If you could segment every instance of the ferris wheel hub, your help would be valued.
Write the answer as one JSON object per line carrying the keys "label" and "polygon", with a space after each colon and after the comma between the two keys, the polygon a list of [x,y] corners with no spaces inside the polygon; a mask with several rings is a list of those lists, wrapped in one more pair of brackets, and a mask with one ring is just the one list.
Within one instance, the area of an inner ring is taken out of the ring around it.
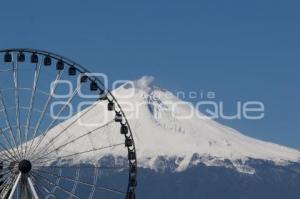
{"label": "ferris wheel hub", "polygon": [[23,160],[19,162],[19,166],[17,167],[19,167],[19,171],[24,174],[26,174],[30,172],[32,168],[32,165],[30,161],[28,160]]}

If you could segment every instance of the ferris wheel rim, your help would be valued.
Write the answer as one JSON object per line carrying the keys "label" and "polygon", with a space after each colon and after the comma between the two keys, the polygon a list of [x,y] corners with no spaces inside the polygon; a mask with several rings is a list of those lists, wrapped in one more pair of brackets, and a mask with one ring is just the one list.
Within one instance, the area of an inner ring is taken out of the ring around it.
{"label": "ferris wheel rim", "polygon": [[[134,169],[129,171],[129,180],[134,179],[136,183],[137,173],[137,168],[136,149],[133,135],[132,130],[130,126],[130,124],[121,106],[114,95],[112,93],[105,85],[100,79],[95,76],[91,75],[92,76],[88,76],[89,81],[98,82],[97,87],[98,89],[106,92],[112,99],[112,100],[117,106],[125,121],[126,126],[128,127],[128,131],[132,140],[132,146],[130,150],[127,146],[128,151],[129,153],[129,150],[134,153],[134,157],[131,162],[130,160],[129,162],[129,166],[134,166]],[[5,53],[21,53],[19,52],[26,53],[34,53],[41,56],[47,56],[54,60],[58,61],[62,60],[68,67],[75,67],[78,72],[82,74],[88,73],[92,73],[90,71],[83,66],[72,60],[64,56],[48,51],[30,48],[7,48],[9,49],[4,49],[0,50],[0,54]],[[135,192],[135,190],[136,184],[131,185],[129,181],[128,184],[126,198],[131,199],[129,195],[127,195],[131,193],[129,192]]]}

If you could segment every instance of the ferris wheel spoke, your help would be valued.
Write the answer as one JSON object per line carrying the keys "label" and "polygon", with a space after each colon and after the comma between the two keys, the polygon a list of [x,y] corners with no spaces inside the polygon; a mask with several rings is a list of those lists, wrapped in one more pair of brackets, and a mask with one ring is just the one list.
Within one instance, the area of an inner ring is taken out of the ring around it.
{"label": "ferris wheel spoke", "polygon": [[[74,194],[68,190],[64,188],[58,184],[57,184],[51,180],[50,179],[39,172],[37,171],[32,171],[32,176],[33,174],[36,178],[39,177],[39,179],[43,180],[49,184],[50,186],[54,186],[58,189],[69,195],[71,195],[76,198],[81,199],[80,197]],[[54,173],[53,175],[55,175]]]}
{"label": "ferris wheel spoke", "polygon": [[[9,168],[5,168],[1,170],[3,171],[0,173],[0,176],[5,176],[11,172],[7,169]],[[0,177],[0,180],[1,180],[5,177]],[[3,170],[6,170],[4,173]],[[0,182],[1,182],[2,181],[0,181]],[[0,190],[1,190],[1,189],[0,188]]]}
{"label": "ferris wheel spoke", "polygon": [[71,102],[78,93],[79,90],[81,86],[79,84],[76,89],[73,92],[64,105],[59,111],[56,116],[54,120],[53,119],[47,128],[46,128],[45,132],[47,132],[51,129],[49,128],[52,128],[56,121],[58,120],[62,113],[64,111],[68,104],[72,103]]}
{"label": "ferris wheel spoke", "polygon": [[[55,182],[54,181],[55,186],[52,186],[52,187],[48,185],[48,186],[43,183],[44,182],[40,180],[38,176],[36,176],[35,172],[34,174],[35,169],[34,168],[32,173],[31,171],[31,175],[33,176],[34,180],[38,181],[44,185],[46,187],[48,187],[49,192],[54,195],[56,194],[54,194],[57,188],[55,187],[60,184],[60,180],[61,180],[60,176],[62,175],[62,169],[58,169],[57,172],[56,177],[57,175]],[[52,190],[49,190],[50,189]]]}
{"label": "ferris wheel spoke", "polygon": [[12,174],[9,170],[8,172],[4,173],[1,174],[2,177],[0,179],[1,179],[1,183],[2,183],[0,187],[0,193],[3,189],[4,185],[6,181],[11,180]]}
{"label": "ferris wheel spoke", "polygon": [[[111,120],[111,121],[92,130],[76,138],[72,139],[56,148],[48,153],[47,151],[51,146],[57,137],[62,136],[63,132],[67,132],[64,130],[62,131],[57,134],[58,136],[50,140],[43,148],[40,154],[42,154],[42,157],[47,156],[47,155],[52,153],[67,146],[72,143],[74,143],[79,140],[88,136],[98,130],[104,128],[108,126],[114,122],[114,120]],[[39,156],[38,156],[39,158],[41,157]]]}
{"label": "ferris wheel spoke", "polygon": [[[41,183],[38,183],[36,182],[35,186],[37,194],[38,197],[39,195],[39,198],[45,198],[48,196],[44,194],[42,194],[44,193],[40,190],[39,186],[45,190],[45,188],[41,185],[39,184]],[[38,186],[36,185],[40,185]]]}
{"label": "ferris wheel spoke", "polygon": [[8,191],[10,190],[10,186],[8,185],[12,184],[12,179],[8,177],[0,183],[2,183],[2,185],[0,187],[0,198],[4,198],[4,196],[6,196]]}
{"label": "ferris wheel spoke", "polygon": [[11,162],[17,161],[14,157],[9,155],[9,154],[6,153],[1,151],[0,153],[1,159],[0,157],[0,162],[3,161],[13,161]]}
{"label": "ferris wheel spoke", "polygon": [[[47,194],[51,194],[50,190],[46,187],[48,186],[46,186],[37,178],[34,177],[36,176],[32,174],[33,180],[35,182],[35,186],[36,186],[38,192],[42,193],[41,190],[37,187],[41,187]],[[44,194],[40,194],[42,195]]]}
{"label": "ferris wheel spoke", "polygon": [[8,139],[7,141],[7,137],[4,134],[2,130],[3,129],[0,129],[0,133],[2,136],[5,142],[6,146],[2,145],[4,144],[0,142],[0,145],[2,149],[3,149],[5,150],[0,152],[1,154],[2,155],[9,159],[13,160],[17,160],[18,157],[14,157],[16,156],[9,151],[13,151],[12,147],[11,149],[7,148],[8,147],[12,146],[10,145]]}
{"label": "ferris wheel spoke", "polygon": [[[96,105],[96,103],[94,104],[90,107],[82,114],[80,115],[73,121],[68,125],[57,135],[53,138],[53,141],[63,134],[63,133],[73,125],[80,119],[85,115],[91,110],[93,110],[93,107],[97,106]],[[40,139],[44,139],[45,135],[46,137],[47,131],[44,131],[43,135],[42,133],[42,138]],[[33,152],[32,154],[34,154]]]}
{"label": "ferris wheel spoke", "polygon": [[20,154],[16,141],[12,128],[12,126],[8,117],[8,113],[7,112],[6,107],[2,93],[1,89],[0,91],[0,105],[3,107],[4,111],[4,116],[6,124],[6,126],[8,126],[10,134],[11,139],[14,145],[14,147],[10,144],[11,147],[16,157],[21,158]]}
{"label": "ferris wheel spoke", "polygon": [[[12,153],[14,153],[13,149],[14,150],[12,145],[10,143],[7,136],[6,135],[3,130],[3,129],[0,128],[0,133],[3,138],[3,140],[5,144],[4,146],[4,144],[0,142],[0,147],[5,150],[0,151],[0,155],[2,155],[13,161],[18,161],[18,156],[15,156],[17,155]],[[6,127],[4,130],[9,130],[10,127]],[[31,129],[32,129],[32,127],[28,127]],[[26,126],[21,126],[24,127],[26,128]],[[13,128],[16,126],[12,126]]]}
{"label": "ferris wheel spoke", "polygon": [[[65,156],[60,156],[52,158],[39,157],[38,159],[33,160],[33,162],[37,163],[37,164],[50,162],[53,161],[62,159],[71,157],[80,155],[93,152],[99,151],[120,146],[124,146],[126,144],[124,143],[118,143],[120,144],[115,144],[103,147],[95,148],[79,152],[74,152],[73,154],[63,155]],[[53,153],[55,151],[54,149]]]}
{"label": "ferris wheel spoke", "polygon": [[19,173],[16,179],[13,183],[13,185],[10,193],[8,199],[12,199],[14,194],[16,190],[22,175],[22,173]]}
{"label": "ferris wheel spoke", "polygon": [[[39,183],[42,187],[48,194],[48,195],[52,195],[56,197],[54,198],[59,198],[54,194],[56,189],[57,188],[53,188],[53,191],[51,192],[44,183],[37,178],[35,180],[39,182]],[[74,183],[72,190],[71,189],[70,193],[73,193],[69,195],[69,197],[70,199],[74,196],[72,194],[76,195],[75,194],[75,192],[77,187],[77,183]],[[60,177],[58,177],[62,175],[61,174],[56,176],[55,176],[58,180],[54,183],[58,185],[59,184]],[[79,178],[79,174],[80,170],[81,169],[77,168],[76,173],[76,178]]]}
{"label": "ferris wheel spoke", "polygon": [[20,107],[19,98],[19,85],[18,68],[18,61],[13,61],[13,70],[14,88],[14,92],[15,100],[16,112],[15,110],[16,116],[17,130],[19,141],[18,147],[19,145],[20,147],[20,154],[21,158],[23,156],[22,141],[21,135],[20,122],[20,110],[19,105]]}
{"label": "ferris wheel spoke", "polygon": [[2,160],[2,162],[10,160],[8,161],[15,161],[17,160],[13,158],[13,157],[6,153],[8,151],[3,152],[2,150],[0,153],[0,163]]}
{"label": "ferris wheel spoke", "polygon": [[11,174],[12,175],[7,176],[3,181],[2,185],[0,187],[0,198],[4,198],[7,197],[8,194],[11,189],[11,186],[12,188],[14,182],[15,176]]}
{"label": "ferris wheel spoke", "polygon": [[[31,140],[32,140],[30,144],[29,148],[25,157],[28,158],[28,154],[29,155],[33,144],[35,140],[36,134],[38,131],[40,127],[41,123],[48,108],[53,97],[53,93],[54,93],[57,87],[57,83],[55,83],[52,92],[48,97],[45,105],[44,106],[42,113],[41,113],[36,125],[35,128],[33,135],[31,136]],[[56,76],[55,82],[59,81],[61,79],[61,75],[62,77],[64,71],[59,71]]]}
{"label": "ferris wheel spoke", "polygon": [[26,124],[27,128],[25,130],[25,153],[24,157],[26,155],[28,146],[28,134],[29,128],[31,124],[32,113],[33,111],[33,106],[35,99],[37,87],[37,84],[39,79],[41,67],[41,62],[38,63],[40,64],[36,64],[34,75],[34,79],[33,82],[31,95],[29,105],[29,110],[27,115]]}
{"label": "ferris wheel spoke", "polygon": [[2,179],[6,177],[7,175],[11,173],[10,171],[10,167],[9,169],[8,165],[3,165],[2,163],[1,168],[2,166],[0,174],[0,179]]}
{"label": "ferris wheel spoke", "polygon": [[[56,169],[56,174],[57,172],[55,179],[56,177],[55,184],[58,185],[59,185],[61,181],[60,175],[61,177],[62,173],[62,169]],[[55,192],[57,189],[55,185],[53,188],[52,186],[51,193],[55,193]],[[37,169],[33,168],[33,171]]]}
{"label": "ferris wheel spoke", "polygon": [[44,190],[48,195],[46,195],[46,197],[51,195],[55,197],[56,198],[58,198],[58,196],[50,191],[48,187],[50,186],[48,185],[47,187],[47,184],[46,184],[37,177],[36,178],[34,174],[32,174],[33,179],[35,183],[37,191],[39,192],[41,196],[44,196],[41,198],[45,198],[44,195],[40,189],[40,188]]}
{"label": "ferris wheel spoke", "polygon": [[[80,180],[77,180],[73,178],[65,176],[59,176],[63,179],[73,182],[77,182],[77,183],[91,187],[95,187],[96,189],[109,192],[114,193],[120,195],[125,195],[127,194],[123,191],[107,187],[103,186],[96,186],[95,184],[87,183],[89,182],[84,182]],[[56,176],[56,174],[54,174],[54,173],[42,170],[37,171],[43,173],[53,176]]]}
{"label": "ferris wheel spoke", "polygon": [[[2,155],[11,160],[17,161],[18,157],[18,156],[15,155],[17,154],[13,154],[14,152],[13,150],[15,149],[11,148],[10,149],[6,147],[1,143],[0,144],[1,148],[5,150],[2,150],[0,153],[0,155]],[[9,143],[6,137],[2,135],[2,136],[4,139],[6,143],[6,146]]]}
{"label": "ferris wheel spoke", "polygon": [[27,177],[27,179],[31,192],[34,197],[34,199],[38,199],[39,198],[36,191],[35,186],[30,177]]}
{"label": "ferris wheel spoke", "polygon": [[50,130],[58,119],[69,103],[71,103],[71,102],[78,93],[79,89],[80,89],[80,85],[78,85],[76,89],[73,92],[67,101],[64,105],[60,110],[57,115],[55,119],[51,121],[51,122],[44,132],[44,134],[43,135],[34,148],[32,152],[33,155],[40,144],[41,144],[45,137],[44,135]]}
{"label": "ferris wheel spoke", "polygon": [[6,159],[4,159],[4,160],[8,160],[17,161],[17,158],[11,153],[9,149],[8,150],[5,146],[4,147],[2,143],[0,143],[0,147],[5,150],[0,151],[1,158],[0,159],[1,161],[2,159],[3,161],[2,155],[3,156],[6,158],[8,159]]}

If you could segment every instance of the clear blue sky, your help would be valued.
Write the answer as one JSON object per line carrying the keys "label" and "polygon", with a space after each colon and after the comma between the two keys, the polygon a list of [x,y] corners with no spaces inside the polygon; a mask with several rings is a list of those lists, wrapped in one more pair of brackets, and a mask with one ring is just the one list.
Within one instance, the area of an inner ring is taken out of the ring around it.
{"label": "clear blue sky", "polygon": [[88,67],[92,71],[107,73],[112,80],[119,79],[136,79],[143,75],[153,75],[156,79],[156,83],[162,87],[174,91],[189,91],[212,90],[216,92],[219,99],[231,104],[238,100],[262,100],[266,106],[266,118],[260,121],[237,120],[233,121],[219,121],[235,128],[251,136],[298,148],[300,148],[300,129],[299,108],[300,96],[299,89],[300,83],[300,1],[261,0],[243,1],[140,1],[101,1],[97,0],[47,1],[15,1],[11,0],[1,2],[0,11],[0,48],[17,47],[29,47],[43,49],[56,52],[75,60]]}

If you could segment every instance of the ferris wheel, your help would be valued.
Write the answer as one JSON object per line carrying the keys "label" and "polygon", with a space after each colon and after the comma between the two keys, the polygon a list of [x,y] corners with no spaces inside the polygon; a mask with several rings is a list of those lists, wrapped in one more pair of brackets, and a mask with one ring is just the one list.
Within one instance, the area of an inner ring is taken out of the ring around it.
{"label": "ferris wheel", "polygon": [[63,198],[72,199],[115,199],[120,198],[135,199],[135,189],[137,185],[137,166],[136,153],[133,136],[127,119],[120,105],[114,96],[108,89],[104,74],[91,73],[82,66],[71,60],[57,54],[35,49],[6,49],[0,51],[0,171],[0,199],[36,199],[40,198],[53,199]]}

